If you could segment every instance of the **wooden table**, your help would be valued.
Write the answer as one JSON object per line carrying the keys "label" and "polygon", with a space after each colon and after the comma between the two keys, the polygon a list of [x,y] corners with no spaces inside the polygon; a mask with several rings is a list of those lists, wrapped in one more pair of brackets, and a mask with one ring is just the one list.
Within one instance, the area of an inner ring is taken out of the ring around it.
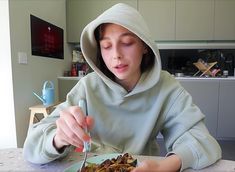
{"label": "wooden table", "polygon": [[42,114],[44,119],[46,117],[55,109],[55,107],[60,103],[56,103],[49,105],[45,105],[41,104],[29,107],[30,113],[30,115],[29,126],[33,124],[34,123],[36,123],[33,121],[39,122],[40,120],[37,116],[38,114]]}
{"label": "wooden table", "polygon": [[[22,155],[22,151],[21,147],[16,149],[4,149],[0,150],[0,171],[21,171],[28,172],[26,171],[34,172],[38,171],[47,172],[61,172],[75,163],[82,160],[83,158],[83,154],[81,153],[72,153],[64,159],[55,161],[47,164],[42,165],[38,165],[32,164],[24,160]],[[235,172],[235,161],[223,160],[221,160],[209,167],[202,170],[198,170],[197,172]],[[136,158],[140,161],[147,159],[156,159],[160,160],[164,157],[141,156],[133,156]],[[91,153],[87,156],[91,157],[96,156],[96,154]],[[195,170],[187,169],[189,170],[185,170],[185,172],[192,172]]]}

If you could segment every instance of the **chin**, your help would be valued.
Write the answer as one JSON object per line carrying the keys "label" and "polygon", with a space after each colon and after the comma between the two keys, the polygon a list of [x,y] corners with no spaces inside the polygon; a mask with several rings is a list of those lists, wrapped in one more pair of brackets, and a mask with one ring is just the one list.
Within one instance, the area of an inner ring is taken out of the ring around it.
{"label": "chin", "polygon": [[123,75],[115,75],[115,77],[119,80],[123,80],[127,79],[127,77]]}

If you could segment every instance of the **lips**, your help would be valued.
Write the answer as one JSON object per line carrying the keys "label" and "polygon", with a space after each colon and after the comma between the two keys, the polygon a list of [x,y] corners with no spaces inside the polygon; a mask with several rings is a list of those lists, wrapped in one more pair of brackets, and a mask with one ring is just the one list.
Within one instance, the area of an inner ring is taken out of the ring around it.
{"label": "lips", "polygon": [[115,68],[117,72],[123,72],[127,70],[128,66],[129,65],[124,64],[120,64],[114,67]]}

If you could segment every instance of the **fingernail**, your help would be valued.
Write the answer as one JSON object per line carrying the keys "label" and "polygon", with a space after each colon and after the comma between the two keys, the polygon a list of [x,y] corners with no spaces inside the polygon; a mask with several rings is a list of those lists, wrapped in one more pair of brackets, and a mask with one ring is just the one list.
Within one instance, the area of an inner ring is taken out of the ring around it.
{"label": "fingernail", "polygon": [[83,140],[86,141],[90,141],[90,139],[91,139],[89,135],[84,135]]}
{"label": "fingernail", "polygon": [[75,152],[82,152],[83,150],[83,146],[81,147],[77,147],[75,150]]}

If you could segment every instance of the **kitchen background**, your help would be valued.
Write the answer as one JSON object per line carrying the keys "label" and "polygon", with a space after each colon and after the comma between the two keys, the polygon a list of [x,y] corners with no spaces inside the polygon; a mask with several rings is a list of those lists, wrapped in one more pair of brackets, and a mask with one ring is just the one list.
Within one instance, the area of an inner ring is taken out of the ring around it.
{"label": "kitchen background", "polygon": [[[232,124],[235,120],[234,111],[235,104],[232,98],[234,98],[235,80],[198,80],[192,77],[198,69],[192,64],[201,59],[205,62],[219,62],[213,67],[222,70],[215,76],[224,79],[223,71],[228,70],[228,76],[234,76],[235,36],[235,0],[229,0],[117,0],[56,0],[44,1],[36,0],[32,1],[26,0],[4,0],[0,2],[0,21],[1,25],[0,40],[0,71],[3,75],[4,84],[0,84],[0,93],[5,99],[0,101],[3,108],[2,116],[4,120],[0,120],[0,148],[17,147],[22,147],[28,130],[29,112],[28,107],[41,103],[37,98],[33,96],[32,91],[41,92],[43,81],[48,80],[54,81],[56,93],[56,100],[59,101],[59,92],[62,87],[59,83],[71,82],[73,86],[78,80],[78,77],[63,77],[68,70],[70,75],[74,64],[73,57],[73,50],[78,50],[78,45],[82,28],[90,21],[104,10],[118,2],[124,2],[129,4],[138,9],[146,20],[160,50],[163,68],[173,74],[182,72],[185,76],[189,76],[193,79],[187,80],[178,80],[193,93],[194,98],[206,114],[208,114],[206,122],[213,134],[221,140],[235,140],[234,127]],[[64,59],[56,59],[37,56],[31,54],[30,13],[57,26],[64,30]],[[25,59],[24,63],[19,62],[19,54],[23,54]],[[221,132],[221,126],[226,127],[226,132]],[[229,85],[230,90],[223,86],[224,82]],[[223,124],[223,119],[229,121],[229,125]],[[220,108],[227,107],[224,112],[220,112]],[[202,97],[196,97],[202,92]],[[224,97],[230,97],[226,100]],[[227,104],[221,104],[222,101]],[[221,95],[226,92],[225,96]],[[9,131],[6,135],[5,131]]]}
{"label": "kitchen background", "polygon": [[168,71],[172,74],[174,75],[178,73],[182,73],[184,75],[182,76],[192,77],[198,70],[198,68],[192,63],[195,63],[200,59],[207,63],[216,62],[218,63],[213,67],[221,70],[221,71],[217,73],[216,77],[220,77],[224,76],[222,71],[228,71],[228,76],[234,76],[234,64],[235,50],[233,49],[168,49],[166,50],[160,50],[160,52],[162,63],[162,67],[163,69]]}
{"label": "kitchen background", "polygon": [[[235,49],[199,49],[161,49],[159,50],[162,63],[162,69],[167,71],[173,75],[176,76],[181,73],[181,77],[198,77],[198,75],[194,75],[200,70],[193,64],[201,60],[206,63],[210,63],[217,62],[211,69],[211,70],[215,69],[219,69],[218,73],[214,76],[204,75],[201,77],[223,77],[234,76],[235,64]],[[72,61],[71,70],[64,72],[64,76],[79,76],[79,71],[82,70],[86,73],[89,71],[89,66],[87,66],[81,51],[78,44],[74,47]],[[229,72],[225,74],[224,71]]]}
{"label": "kitchen background", "polygon": [[[234,76],[235,58],[235,49],[200,49],[194,48],[196,49],[161,49],[159,50],[162,63],[162,69],[167,71],[173,75],[177,76],[177,74],[181,74],[181,77],[198,77],[198,75],[194,75],[200,70],[193,64],[201,60],[206,63],[210,63],[217,62],[211,69],[211,70],[215,69],[219,69],[215,76],[202,75],[208,77],[223,77]],[[64,76],[78,76],[79,71],[82,70],[86,73],[89,71],[88,67],[85,62],[84,58],[78,44],[76,45],[73,51],[73,56],[72,61],[71,70],[64,72]],[[224,71],[229,72],[225,74]]]}

